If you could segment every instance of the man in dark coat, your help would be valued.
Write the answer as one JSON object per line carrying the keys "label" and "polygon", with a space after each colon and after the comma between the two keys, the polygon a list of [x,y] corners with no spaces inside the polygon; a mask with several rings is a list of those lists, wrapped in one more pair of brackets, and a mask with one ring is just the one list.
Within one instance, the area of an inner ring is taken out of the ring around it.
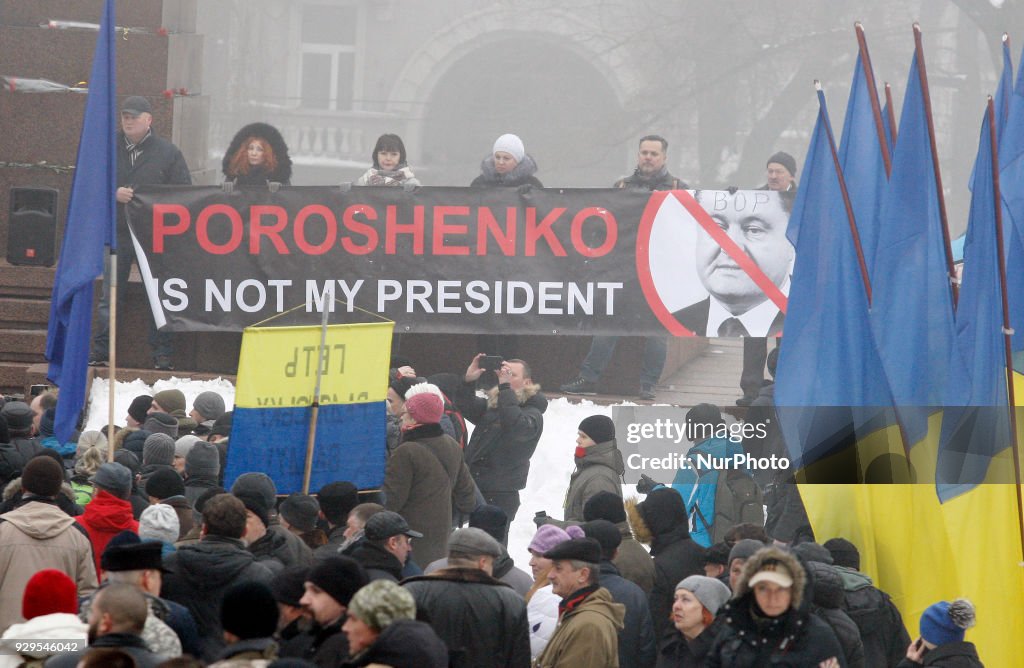
{"label": "man in dark coat", "polygon": [[660,638],[670,623],[670,616],[676,584],[688,576],[703,574],[703,549],[690,538],[688,527],[688,517],[683,499],[673,488],[663,488],[654,489],[644,501],[637,503],[635,498],[627,500],[626,507],[632,527],[639,541],[650,545],[655,567],[655,583],[649,595],[650,610],[655,629],[655,637]]}
{"label": "man in dark coat", "polygon": [[139,668],[154,668],[168,657],[150,652],[141,636],[148,613],[147,603],[142,593],[130,584],[111,584],[98,591],[94,597],[88,619],[90,643],[88,650],[57,655],[48,660],[45,665],[50,668],[75,668],[84,657],[98,649],[116,648],[130,655]]}
{"label": "man in dark coat", "polygon": [[[271,478],[263,472],[250,472],[240,475],[232,485],[231,493],[236,495],[243,492],[259,494],[268,512],[266,528],[268,533],[273,535],[274,546],[274,556],[286,566],[299,565],[310,566],[313,560],[312,551],[299,536],[279,524],[277,509],[277,493],[276,486]],[[217,432],[216,426],[210,436]],[[221,419],[231,414],[226,413]]]}
{"label": "man in dark coat", "polygon": [[[640,138],[636,169],[633,174],[618,180],[612,187],[643,191],[657,191],[687,189],[687,184],[669,173],[667,166],[667,139],[658,135],[648,135]],[[592,395],[597,393],[597,382],[607,367],[614,353],[619,336],[593,336],[589,351],[576,378],[560,387],[560,391],[569,394]],[[654,387],[660,379],[667,355],[667,343],[664,335],[646,337],[638,397],[652,401],[655,397]]]}
{"label": "man in dark coat", "polygon": [[451,653],[453,667],[487,666],[504,667],[528,666],[531,661],[525,601],[508,586],[492,577],[493,560],[502,554],[501,546],[493,537],[479,529],[467,528],[456,531],[450,536],[448,546],[448,567],[429,575],[410,578],[402,583],[414,597],[417,609],[445,642]]}
{"label": "man in dark coat", "polygon": [[411,529],[405,519],[397,513],[385,510],[372,515],[365,524],[363,537],[347,554],[364,567],[370,580],[386,579],[398,583],[402,578],[403,567],[412,549],[411,539],[421,538],[422,534]]}
{"label": "man in dark coat", "polygon": [[612,561],[623,577],[635,583],[648,595],[654,586],[656,572],[653,559],[649,553],[634,537],[628,521],[623,500],[620,496],[607,492],[600,492],[584,504],[584,521],[588,522],[599,519],[607,520],[616,526],[620,533],[622,540]]}
{"label": "man in dark coat", "polygon": [[484,372],[479,364],[485,354],[476,355],[467,370],[455,401],[463,416],[476,426],[465,450],[465,460],[481,493],[488,504],[500,507],[512,523],[520,505],[519,492],[525,487],[529,471],[530,461],[543,431],[543,414],[547,407],[547,400],[540,392],[540,386],[533,383],[531,368],[523,360],[504,360],[498,370],[499,386],[490,390],[486,399],[475,396],[476,383]]}
{"label": "man in dark coat", "polygon": [[347,616],[347,607],[355,593],[370,581],[366,573],[358,563],[347,557],[335,556],[318,561],[309,571],[305,584],[305,592],[300,600],[301,605],[309,611],[315,623],[314,627],[307,633],[309,642],[300,641],[295,644],[304,647],[302,656],[298,657],[310,661],[320,668],[334,668],[342,666],[349,653],[349,647],[346,634],[341,631]]}
{"label": "man in dark coat", "polygon": [[605,520],[595,520],[582,525],[585,535],[598,541],[601,545],[601,558],[598,583],[611,593],[613,600],[625,606],[624,626],[619,632],[619,668],[644,668],[655,664],[657,648],[647,595],[636,584],[622,577],[612,561],[621,542],[621,535],[613,524]]}
{"label": "man in dark coat", "polygon": [[317,495],[320,506],[320,516],[328,524],[327,543],[317,548],[313,553],[314,559],[321,559],[331,556],[337,556],[341,547],[345,544],[348,514],[359,504],[357,488],[349,481],[337,481],[323,485]]}
{"label": "man in dark coat", "polygon": [[[134,188],[141,185],[191,185],[191,178],[188,167],[179,149],[170,142],[152,133],[152,108],[148,99],[140,96],[130,96],[121,105],[121,121],[122,131],[117,138],[117,252],[117,284],[126,288],[135,254],[126,219],[125,206],[134,196]],[[109,304],[110,269],[108,264],[105,268],[102,294],[97,308],[90,360],[90,365],[106,365],[109,349]],[[172,369],[173,344],[170,332],[158,332],[151,320],[150,341],[153,351],[155,368],[165,370]],[[119,300],[123,293],[123,289],[118,291]]]}
{"label": "man in dark coat", "polygon": [[898,609],[887,594],[874,586],[870,577],[860,571],[860,553],[849,540],[834,537],[823,544],[833,557],[833,566],[841,577],[844,591],[843,609],[857,625],[864,646],[865,665],[894,667],[903,660],[911,640]]}
{"label": "man in dark coat", "polygon": [[242,540],[246,531],[246,510],[241,501],[229,494],[220,494],[209,500],[203,507],[202,539],[197,543],[183,546],[165,557],[162,596],[187,607],[195,619],[200,632],[203,659],[209,661],[215,658],[224,647],[220,618],[221,600],[225,591],[234,583],[247,580],[269,583],[273,576],[269,569],[257,562],[253,554],[246,549]]}

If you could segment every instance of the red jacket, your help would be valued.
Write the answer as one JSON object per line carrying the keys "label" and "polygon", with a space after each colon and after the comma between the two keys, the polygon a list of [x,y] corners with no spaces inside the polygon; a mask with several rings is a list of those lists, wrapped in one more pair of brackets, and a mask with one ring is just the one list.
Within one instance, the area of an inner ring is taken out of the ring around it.
{"label": "red jacket", "polygon": [[85,506],[83,514],[75,518],[85,529],[92,545],[98,579],[102,580],[102,571],[100,566],[101,556],[110,540],[121,531],[129,530],[138,534],[139,526],[133,515],[131,503],[127,500],[121,499],[100,488],[93,499]]}

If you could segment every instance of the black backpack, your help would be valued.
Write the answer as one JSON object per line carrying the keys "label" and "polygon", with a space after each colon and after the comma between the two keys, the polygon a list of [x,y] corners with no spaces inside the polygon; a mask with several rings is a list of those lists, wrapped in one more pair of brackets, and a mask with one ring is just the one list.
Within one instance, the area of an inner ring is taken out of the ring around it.
{"label": "black backpack", "polygon": [[695,506],[696,520],[702,523],[710,535],[712,544],[723,542],[726,534],[734,525],[748,523],[764,527],[764,514],[763,497],[761,489],[750,475],[742,471],[731,469],[720,472],[715,493],[715,512],[710,525],[699,508]]}

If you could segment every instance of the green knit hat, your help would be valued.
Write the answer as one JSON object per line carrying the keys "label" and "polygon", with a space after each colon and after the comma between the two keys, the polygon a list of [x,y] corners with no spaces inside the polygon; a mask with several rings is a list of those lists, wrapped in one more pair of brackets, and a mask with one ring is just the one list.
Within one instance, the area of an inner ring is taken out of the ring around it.
{"label": "green knit hat", "polygon": [[388,580],[376,580],[361,588],[353,597],[348,606],[348,614],[357,618],[378,632],[382,631],[395,621],[402,619],[415,620],[416,608],[412,595],[404,588]]}

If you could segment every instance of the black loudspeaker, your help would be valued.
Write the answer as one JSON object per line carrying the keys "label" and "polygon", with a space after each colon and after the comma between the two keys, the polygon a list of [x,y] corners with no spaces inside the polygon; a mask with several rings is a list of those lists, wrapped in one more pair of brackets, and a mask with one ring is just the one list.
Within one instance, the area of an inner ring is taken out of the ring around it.
{"label": "black loudspeaker", "polygon": [[9,222],[7,261],[13,265],[51,266],[55,263],[56,226],[56,218],[58,191],[50,188],[37,188],[15,187],[10,189]]}

